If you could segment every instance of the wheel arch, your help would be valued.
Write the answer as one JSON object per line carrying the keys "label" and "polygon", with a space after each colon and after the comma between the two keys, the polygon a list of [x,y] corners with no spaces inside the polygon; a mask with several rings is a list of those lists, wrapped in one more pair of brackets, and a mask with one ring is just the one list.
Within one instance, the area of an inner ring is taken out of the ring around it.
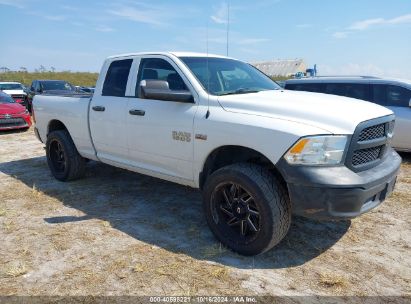
{"label": "wheel arch", "polygon": [[57,119],[53,119],[48,123],[47,130],[47,135],[54,131],[59,130],[68,130],[64,123]]}
{"label": "wheel arch", "polygon": [[286,184],[284,179],[272,161],[262,153],[258,151],[248,147],[237,145],[225,145],[216,148],[208,154],[207,158],[204,162],[201,170],[199,174],[199,188],[202,189],[207,179],[212,173],[221,168],[228,165],[236,163],[245,162],[253,163],[261,165],[269,169],[272,173],[276,175],[282,183]]}

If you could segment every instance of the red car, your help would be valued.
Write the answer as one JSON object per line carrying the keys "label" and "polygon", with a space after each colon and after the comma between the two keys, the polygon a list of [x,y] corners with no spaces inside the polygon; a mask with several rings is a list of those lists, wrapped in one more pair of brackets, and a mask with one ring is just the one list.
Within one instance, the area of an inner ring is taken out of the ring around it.
{"label": "red car", "polygon": [[25,107],[15,102],[12,97],[3,92],[0,91],[0,130],[21,129],[28,129],[31,125],[31,118],[29,113]]}

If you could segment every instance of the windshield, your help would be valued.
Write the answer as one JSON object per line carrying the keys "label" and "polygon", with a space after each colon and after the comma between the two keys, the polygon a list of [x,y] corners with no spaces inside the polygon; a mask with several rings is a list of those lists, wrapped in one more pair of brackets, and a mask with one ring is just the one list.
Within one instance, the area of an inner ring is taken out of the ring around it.
{"label": "windshield", "polygon": [[15,103],[15,102],[9,95],[2,93],[0,93],[0,103]]}
{"label": "windshield", "polygon": [[42,85],[43,90],[47,91],[50,90],[61,90],[74,91],[73,87],[67,82],[63,81],[45,81],[41,83]]}
{"label": "windshield", "polygon": [[274,81],[254,67],[246,63],[231,59],[207,57],[181,57],[180,59],[184,62],[200,82],[205,90],[210,94],[217,95],[241,94],[269,90],[276,90],[281,89]]}
{"label": "windshield", "polygon": [[21,84],[15,83],[2,83],[4,84],[0,84],[0,90],[22,90],[23,88]]}

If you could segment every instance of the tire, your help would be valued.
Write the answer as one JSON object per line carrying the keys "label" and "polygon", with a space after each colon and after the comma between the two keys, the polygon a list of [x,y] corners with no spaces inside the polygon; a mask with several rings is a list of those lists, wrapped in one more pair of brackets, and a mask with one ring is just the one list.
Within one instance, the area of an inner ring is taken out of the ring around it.
{"label": "tire", "polygon": [[248,163],[238,163],[221,168],[210,175],[206,181],[203,193],[204,210],[209,227],[218,240],[237,253],[248,256],[255,255],[268,251],[280,242],[286,235],[289,229],[291,220],[291,207],[287,191],[277,178],[262,166]]}
{"label": "tire", "polygon": [[67,130],[56,130],[58,131],[53,131],[48,135],[46,145],[46,153],[48,165],[52,174],[57,180],[64,181],[69,181],[81,178],[85,172],[85,160],[78,152]]}

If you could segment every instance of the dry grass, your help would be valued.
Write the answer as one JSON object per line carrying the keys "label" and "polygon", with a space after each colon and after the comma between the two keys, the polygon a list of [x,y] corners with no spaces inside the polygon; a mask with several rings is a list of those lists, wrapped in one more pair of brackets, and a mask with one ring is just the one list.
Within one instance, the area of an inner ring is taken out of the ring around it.
{"label": "dry grass", "polygon": [[346,288],[349,284],[345,276],[340,275],[335,273],[320,273],[319,278],[319,284],[324,287],[328,288],[332,288],[339,289]]}
{"label": "dry grass", "polygon": [[348,223],[320,223],[295,218],[288,237],[273,250],[256,257],[243,257],[231,252],[214,239],[203,218],[200,195],[189,189],[103,165],[89,163],[86,178],[72,183],[59,183],[51,177],[46,164],[42,147],[30,132],[0,135],[0,272],[0,295],[233,295],[243,294],[268,295],[398,295],[411,294],[411,267],[409,227],[411,223],[410,202],[411,163],[404,162],[396,189],[392,196],[377,209]]}
{"label": "dry grass", "polygon": [[28,270],[25,264],[20,262],[8,266],[5,271],[5,275],[8,277],[12,277],[13,278],[21,276],[27,273],[28,271]]}

